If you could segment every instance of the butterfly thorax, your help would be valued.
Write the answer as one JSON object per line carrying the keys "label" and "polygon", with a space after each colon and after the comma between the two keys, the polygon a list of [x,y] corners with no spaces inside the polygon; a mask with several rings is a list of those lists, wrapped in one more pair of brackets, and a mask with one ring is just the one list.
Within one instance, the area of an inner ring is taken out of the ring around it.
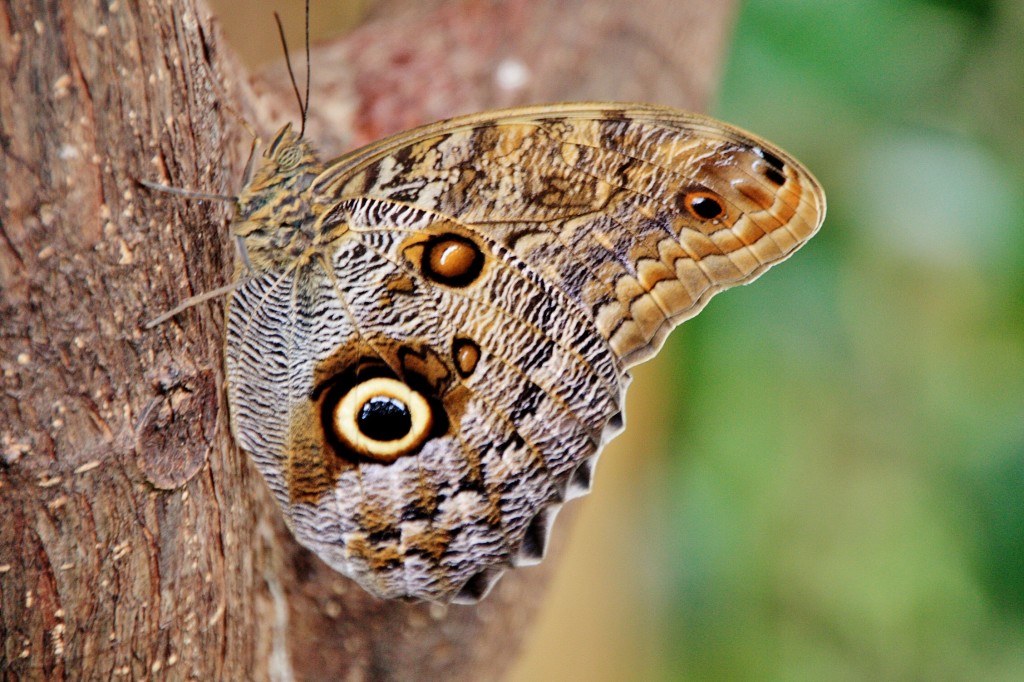
{"label": "butterfly thorax", "polygon": [[313,147],[292,130],[290,124],[283,127],[268,146],[250,180],[239,193],[232,233],[243,240],[249,263],[255,270],[280,269],[306,257],[315,250],[317,216],[308,190],[323,168]]}

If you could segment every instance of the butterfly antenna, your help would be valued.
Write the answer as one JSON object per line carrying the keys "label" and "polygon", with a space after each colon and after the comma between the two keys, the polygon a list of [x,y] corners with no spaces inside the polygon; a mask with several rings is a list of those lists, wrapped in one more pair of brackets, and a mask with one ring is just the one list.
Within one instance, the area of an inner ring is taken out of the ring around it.
{"label": "butterfly antenna", "polygon": [[[290,79],[296,97],[299,105],[302,123],[300,131],[300,138],[304,132],[306,117],[306,105],[299,90],[290,58],[290,54],[287,43],[281,19],[278,13],[275,10],[274,15],[276,21]],[[308,3],[307,5],[307,37],[308,35]],[[308,36],[307,38],[307,51],[308,49]],[[307,70],[307,80],[308,78],[308,68]]]}
{"label": "butterfly antenna", "polygon": [[306,85],[304,102],[300,132],[300,138],[303,136],[306,124],[310,98],[311,75],[310,44],[310,1],[306,0],[305,5],[305,45],[306,67]]}

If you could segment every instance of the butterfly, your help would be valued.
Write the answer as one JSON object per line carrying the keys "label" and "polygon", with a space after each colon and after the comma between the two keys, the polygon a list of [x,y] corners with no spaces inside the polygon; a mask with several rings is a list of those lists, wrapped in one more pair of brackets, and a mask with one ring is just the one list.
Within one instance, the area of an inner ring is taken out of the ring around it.
{"label": "butterfly", "polygon": [[761,138],[703,116],[645,104],[585,103],[518,108],[457,118],[403,132],[324,163],[311,144],[287,124],[274,136],[237,200],[232,233],[241,247],[228,309],[225,360],[232,435],[264,476],[298,542],[377,597],[461,603],[478,602],[508,567],[535,564],[543,558],[552,522],[563,502],[590,491],[596,461],[604,445],[623,429],[623,403],[630,367],[653,356],[673,327],[693,316],[719,291],[751,281],[804,244],[822,224],[826,202],[820,185],[800,163]]}

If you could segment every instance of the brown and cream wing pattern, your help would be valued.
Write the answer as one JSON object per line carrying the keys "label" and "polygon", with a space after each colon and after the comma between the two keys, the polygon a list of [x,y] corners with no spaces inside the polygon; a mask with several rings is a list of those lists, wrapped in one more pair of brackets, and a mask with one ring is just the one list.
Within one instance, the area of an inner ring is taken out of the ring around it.
{"label": "brown and cream wing pattern", "polygon": [[394,136],[325,165],[316,162],[311,149],[286,129],[275,140],[241,201],[236,229],[252,265],[229,305],[227,355],[230,406],[235,435],[266,477],[299,541],[378,596],[466,602],[481,598],[506,567],[540,560],[550,524],[563,501],[589,489],[593,464],[603,444],[619,431],[628,367],[653,355],[673,326],[697,313],[716,291],[749,281],[805,243],[824,219],[824,197],[817,183],[797,162],[760,139],[706,118],[656,106],[587,104],[508,110],[448,121]]}

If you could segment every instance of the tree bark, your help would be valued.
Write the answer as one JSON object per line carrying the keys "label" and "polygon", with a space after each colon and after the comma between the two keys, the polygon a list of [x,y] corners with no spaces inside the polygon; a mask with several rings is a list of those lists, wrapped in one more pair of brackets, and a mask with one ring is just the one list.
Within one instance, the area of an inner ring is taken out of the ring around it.
{"label": "tree bark", "polygon": [[[0,6],[0,372],[0,669],[7,679],[370,679],[497,678],[505,671],[541,598],[547,568],[511,571],[478,607],[446,607],[377,601],[293,542],[261,477],[231,442],[223,390],[221,302],[202,304],[149,332],[142,324],[191,295],[229,282],[233,254],[227,231],[230,205],[188,201],[139,188],[137,178],[218,194],[237,193],[250,142],[243,118],[264,133],[297,116],[293,96],[278,68],[252,81],[226,49],[206,8],[196,0],[151,3],[5,0]],[[709,0],[566,0],[468,0],[411,3],[381,2],[374,19],[345,38],[314,51],[309,134],[328,155],[414,124],[484,108],[530,102],[583,99],[636,99],[703,109],[712,91],[732,6]]]}

